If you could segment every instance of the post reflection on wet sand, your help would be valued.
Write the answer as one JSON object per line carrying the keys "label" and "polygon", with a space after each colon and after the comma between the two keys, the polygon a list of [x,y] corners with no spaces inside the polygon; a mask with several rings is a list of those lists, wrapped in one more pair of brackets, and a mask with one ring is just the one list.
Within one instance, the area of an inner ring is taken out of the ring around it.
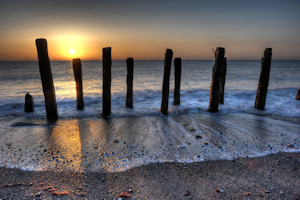
{"label": "post reflection on wet sand", "polygon": [[53,166],[58,169],[70,169],[78,171],[82,170],[82,147],[80,134],[78,124],[78,119],[66,121],[58,121],[56,126],[53,129],[51,135],[48,140],[47,151],[53,156],[51,162]]}

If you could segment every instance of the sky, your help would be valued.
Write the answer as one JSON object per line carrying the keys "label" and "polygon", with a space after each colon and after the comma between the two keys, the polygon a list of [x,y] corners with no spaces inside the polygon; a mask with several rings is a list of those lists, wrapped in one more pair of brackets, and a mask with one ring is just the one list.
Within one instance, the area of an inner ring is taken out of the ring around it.
{"label": "sky", "polygon": [[[273,49],[273,60],[300,60],[300,1],[293,0],[190,0],[81,0],[0,0],[0,61],[18,61],[37,60],[37,53],[35,43],[36,38],[47,38],[49,56],[50,60],[70,60],[75,57],[84,60],[102,60],[102,47],[112,47],[112,60],[122,60],[132,56],[135,60],[163,60],[166,49],[171,48],[174,53],[173,57],[179,57],[192,60],[214,60],[213,48],[224,47],[227,59],[239,59],[260,60],[263,55],[264,49],[269,47]],[[69,53],[72,48],[76,52],[73,54]]]}

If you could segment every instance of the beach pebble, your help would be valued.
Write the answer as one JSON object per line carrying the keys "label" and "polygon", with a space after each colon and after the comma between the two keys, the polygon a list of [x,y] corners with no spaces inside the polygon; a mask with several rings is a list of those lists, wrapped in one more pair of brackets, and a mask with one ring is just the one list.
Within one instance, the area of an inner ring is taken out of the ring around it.
{"label": "beach pebble", "polygon": [[293,144],[289,144],[288,143],[287,148],[293,148],[295,146]]}
{"label": "beach pebble", "polygon": [[224,193],[226,191],[222,189],[215,189],[215,192],[220,193]]}
{"label": "beach pebble", "polygon": [[279,194],[284,195],[284,192],[282,191],[279,192],[281,193]]}
{"label": "beach pebble", "polygon": [[202,137],[203,136],[199,135],[194,136],[197,138],[195,139],[202,139]]}
{"label": "beach pebble", "polygon": [[188,147],[185,145],[181,145],[177,147],[179,148],[177,149],[182,149]]}
{"label": "beach pebble", "polygon": [[195,132],[197,130],[195,129],[190,129],[191,132]]}
{"label": "beach pebble", "polygon": [[184,194],[184,196],[187,196],[191,194],[189,190],[187,190]]}

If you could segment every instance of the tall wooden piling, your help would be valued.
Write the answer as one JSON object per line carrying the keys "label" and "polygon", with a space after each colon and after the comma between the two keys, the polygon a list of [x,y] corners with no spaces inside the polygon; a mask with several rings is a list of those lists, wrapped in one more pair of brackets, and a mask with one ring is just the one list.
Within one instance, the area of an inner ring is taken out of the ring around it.
{"label": "tall wooden piling", "polygon": [[261,72],[259,82],[258,84],[256,97],[255,104],[255,108],[263,110],[265,108],[265,104],[267,93],[268,86],[269,80],[270,71],[271,63],[272,52],[272,48],[266,48],[264,52],[264,56],[261,60]]}
{"label": "tall wooden piling", "polygon": [[102,102],[102,107],[103,113],[102,111],[102,116],[109,116],[111,113],[111,63],[112,65],[111,56],[111,47],[105,47],[107,48],[103,48],[103,56],[102,60],[103,70],[103,83]]}
{"label": "tall wooden piling", "polygon": [[298,100],[300,100],[300,90],[298,90],[297,94],[295,99]]}
{"label": "tall wooden piling", "polygon": [[127,58],[126,62],[127,64],[127,78],[126,80],[127,84],[127,88],[126,103],[126,107],[132,108],[133,106],[133,68],[134,62],[133,58]]}
{"label": "tall wooden piling", "polygon": [[161,111],[164,115],[168,115],[168,110],[169,92],[170,78],[171,64],[173,53],[171,49],[167,49],[165,54],[164,65],[164,73],[162,89],[162,98],[161,107]]}
{"label": "tall wooden piling", "polygon": [[175,58],[174,61],[174,71],[175,79],[174,94],[173,105],[180,105],[180,89],[181,73],[181,58]]}
{"label": "tall wooden piling", "polygon": [[227,66],[227,59],[225,58],[223,59],[222,72],[221,78],[220,85],[221,83],[220,96],[219,103],[224,104],[224,99],[225,83],[226,76]]}
{"label": "tall wooden piling", "polygon": [[57,105],[56,101],[54,85],[53,86],[53,81],[51,69],[49,57],[48,56],[47,43],[46,39],[36,39],[36,43],[38,55],[39,63],[39,67],[41,78],[43,89],[44,96],[45,100],[45,104],[47,116],[48,121],[49,120],[53,120],[58,119]]}
{"label": "tall wooden piling", "polygon": [[218,46],[215,52],[215,64],[213,68],[212,78],[210,92],[210,99],[208,111],[211,112],[218,112],[218,110],[220,91],[221,87],[220,86],[220,81],[222,73],[223,59],[224,59],[225,49]]}
{"label": "tall wooden piling", "polygon": [[77,103],[77,109],[81,110],[84,109],[83,91],[82,82],[82,72],[81,61],[78,57],[78,59],[73,59],[73,66],[74,76],[76,84]]}

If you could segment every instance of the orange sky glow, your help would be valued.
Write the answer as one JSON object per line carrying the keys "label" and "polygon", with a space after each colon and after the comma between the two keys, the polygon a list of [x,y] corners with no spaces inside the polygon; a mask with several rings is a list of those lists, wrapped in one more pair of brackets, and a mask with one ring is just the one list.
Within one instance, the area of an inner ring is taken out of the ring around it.
{"label": "orange sky glow", "polygon": [[[300,4],[294,1],[285,2],[279,1],[263,2],[269,6],[262,6],[260,1],[242,2],[230,1],[226,3],[220,1],[213,3],[192,0],[187,3],[180,2],[169,4],[170,2],[153,1],[151,5],[146,1],[130,1],[126,3],[119,0],[105,3],[91,0],[86,2],[78,1],[61,1],[55,0],[48,2],[29,0],[26,4],[21,0],[18,5],[13,1],[4,0],[0,5],[0,25],[1,29],[0,38],[0,61],[18,61],[37,60],[35,41],[38,37],[47,39],[49,56],[50,60],[69,60],[73,58],[80,58],[84,60],[102,60],[102,47],[112,47],[112,60],[123,60],[128,57],[132,57],[137,60],[163,60],[166,48],[173,49],[174,57],[193,60],[214,60],[213,48],[220,47],[225,47],[225,56],[229,59],[243,59],[258,60],[262,57],[264,49],[268,47],[273,48],[273,59],[300,59],[300,54],[298,50],[300,29],[299,19],[300,15],[297,9]],[[74,54],[69,53],[71,49],[75,50]]]}

